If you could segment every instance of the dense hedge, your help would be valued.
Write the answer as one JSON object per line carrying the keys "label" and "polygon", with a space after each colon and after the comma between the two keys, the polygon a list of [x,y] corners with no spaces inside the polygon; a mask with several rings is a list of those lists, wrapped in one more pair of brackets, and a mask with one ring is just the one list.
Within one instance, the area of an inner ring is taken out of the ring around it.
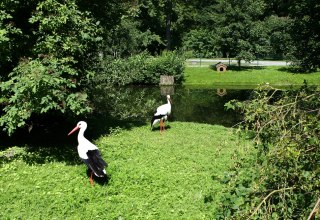
{"label": "dense hedge", "polygon": [[112,59],[106,59],[102,61],[101,69],[94,79],[95,82],[99,84],[120,85],[140,84],[146,85],[159,84],[160,80],[160,75],[167,75],[174,76],[176,84],[180,84],[183,80],[184,65],[185,61],[184,57],[177,52],[165,52],[160,56],[155,57],[145,53],[140,54],[132,56],[128,58]]}

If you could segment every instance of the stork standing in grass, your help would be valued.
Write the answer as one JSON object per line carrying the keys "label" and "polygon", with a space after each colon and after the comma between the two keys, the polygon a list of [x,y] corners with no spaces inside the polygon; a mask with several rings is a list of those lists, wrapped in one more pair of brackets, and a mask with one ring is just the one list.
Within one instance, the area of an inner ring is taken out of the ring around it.
{"label": "stork standing in grass", "polygon": [[76,127],[68,134],[68,136],[79,129],[80,129],[78,133],[78,146],[77,148],[80,159],[84,162],[91,171],[90,180],[91,185],[93,185],[93,180],[92,178],[93,174],[98,177],[106,177],[106,172],[105,168],[107,167],[107,163],[102,159],[101,154],[98,148],[88,140],[84,137],[84,133],[87,127],[87,123],[83,121],[79,121],[81,122],[78,122]]}
{"label": "stork standing in grass", "polygon": [[160,133],[162,133],[165,129],[164,125],[164,121],[168,120],[168,117],[171,113],[171,105],[172,101],[170,95],[167,95],[167,103],[158,107],[155,112],[151,120],[151,129],[153,129],[154,125],[160,122]]}

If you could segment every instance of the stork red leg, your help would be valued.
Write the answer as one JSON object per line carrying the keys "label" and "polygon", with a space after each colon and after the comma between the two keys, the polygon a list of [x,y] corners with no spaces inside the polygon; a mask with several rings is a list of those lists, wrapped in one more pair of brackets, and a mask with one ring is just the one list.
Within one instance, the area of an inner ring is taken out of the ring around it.
{"label": "stork red leg", "polygon": [[161,119],[160,122],[160,133],[162,133],[163,129],[163,119]]}
{"label": "stork red leg", "polygon": [[93,181],[92,177],[93,175],[93,171],[91,171],[90,182],[91,186],[93,186]]}

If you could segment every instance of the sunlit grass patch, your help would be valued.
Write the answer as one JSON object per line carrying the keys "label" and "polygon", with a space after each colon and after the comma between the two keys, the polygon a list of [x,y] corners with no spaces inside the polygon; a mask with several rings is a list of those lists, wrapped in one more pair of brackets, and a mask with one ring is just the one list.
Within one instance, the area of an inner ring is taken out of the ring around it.
{"label": "sunlit grass patch", "polygon": [[[224,176],[229,169],[233,167],[238,158],[249,155],[249,144],[234,134],[232,129],[214,125],[178,122],[168,122],[166,132],[161,135],[158,130],[150,131],[149,125],[133,128],[129,130],[116,129],[112,134],[100,138],[94,142],[98,146],[109,165],[107,169],[110,179],[106,185],[101,185],[97,183],[91,188],[86,172],[86,166],[80,162],[61,161],[60,158],[48,156],[47,161],[28,163],[27,158],[22,156],[27,152],[22,149],[21,156],[13,158],[1,164],[1,197],[0,204],[3,210],[0,215],[1,219],[13,218],[34,219],[89,219],[93,218],[108,219],[178,219],[214,219],[216,209],[219,207],[219,199],[221,191],[227,186],[218,178]],[[76,153],[68,155],[77,157]],[[66,157],[73,161],[72,157]],[[37,155],[36,151],[31,153]]]}
{"label": "sunlit grass patch", "polygon": [[320,72],[310,73],[305,74],[301,73],[293,73],[283,67],[279,67],[269,66],[271,67],[247,68],[240,70],[235,68],[224,72],[218,72],[214,69],[208,67],[204,68],[186,67],[185,72],[185,85],[210,85],[214,86],[221,85],[245,85],[250,86],[254,85],[257,86],[263,84],[269,84],[275,86],[284,86],[299,85],[303,85],[305,79],[310,85],[320,85]]}

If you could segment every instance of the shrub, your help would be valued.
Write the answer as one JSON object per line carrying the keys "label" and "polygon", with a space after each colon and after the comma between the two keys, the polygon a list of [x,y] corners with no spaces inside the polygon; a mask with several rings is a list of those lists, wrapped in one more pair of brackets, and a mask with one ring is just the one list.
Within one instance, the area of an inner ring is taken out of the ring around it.
{"label": "shrub", "polygon": [[67,59],[45,58],[47,59],[26,60],[21,62],[13,71],[9,76],[10,80],[1,83],[0,86],[4,97],[1,101],[5,104],[4,111],[0,118],[0,126],[3,126],[5,131],[10,135],[18,128],[26,125],[26,121],[30,118],[32,114],[42,114],[54,110],[52,111],[64,112],[69,111],[75,114],[80,114],[91,110],[87,103],[87,95],[84,93],[70,93],[77,87],[76,78],[77,74],[76,70],[71,67],[74,61],[66,58]]}
{"label": "shrub", "polygon": [[[261,177],[257,180],[258,189],[250,195],[252,199],[247,207],[252,207],[247,210],[248,216],[264,219],[306,219],[320,195],[320,183],[319,179],[320,173],[318,160],[320,162],[320,142],[319,138],[320,132],[319,119],[320,109],[319,88],[311,88],[304,86],[300,90],[284,91],[265,89],[255,92],[254,98],[250,101],[244,102],[232,102],[226,105],[231,108],[239,108],[244,115],[244,123],[242,128],[248,131],[255,131],[255,136],[254,140],[259,150],[259,156],[261,167],[260,171]],[[259,196],[259,200],[253,199]]]}
{"label": "shrub", "polygon": [[181,83],[183,79],[184,63],[184,57],[177,52],[165,52],[160,56],[154,57],[146,53],[142,53],[125,59],[105,59],[102,63],[101,69],[99,74],[94,78],[93,82],[97,84],[119,85],[140,84],[138,85],[144,84],[142,85],[148,84],[153,85],[159,84],[160,80],[160,75],[166,75],[175,76],[175,83]]}

